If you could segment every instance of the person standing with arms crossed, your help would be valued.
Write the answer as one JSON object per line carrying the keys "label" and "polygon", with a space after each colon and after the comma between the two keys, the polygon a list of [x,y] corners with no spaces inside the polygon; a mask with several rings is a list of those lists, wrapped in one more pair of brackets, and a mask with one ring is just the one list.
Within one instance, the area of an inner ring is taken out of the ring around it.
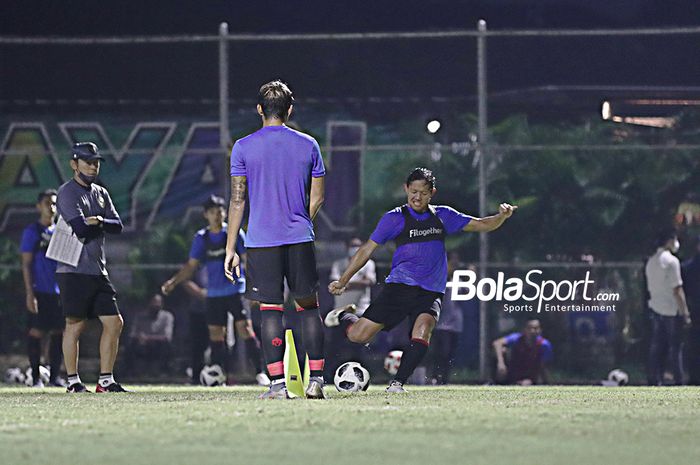
{"label": "person standing with arms crossed", "polygon": [[108,192],[104,187],[95,184],[103,158],[95,144],[90,142],[81,142],[73,145],[70,163],[74,177],[59,188],[57,198],[57,209],[59,214],[71,227],[74,234],[84,243],[77,266],[59,262],[57,269],[57,277],[66,323],[63,341],[64,360],[68,379],[67,392],[89,392],[78,375],[79,338],[86,325],[87,318],[99,318],[102,325],[102,332],[100,340],[100,376],[95,392],[128,392],[113,378],[113,369],[116,358],[123,321],[117,305],[116,292],[108,277],[104,248],[105,234],[118,234],[122,232],[123,224]]}
{"label": "person standing with arms crossed", "polygon": [[231,155],[231,193],[228,222],[229,226],[224,267],[227,277],[233,281],[238,273],[239,258],[235,251],[238,230],[242,222],[247,194],[250,202],[248,228],[245,244],[247,252],[247,269],[246,298],[260,302],[263,353],[271,381],[270,389],[259,397],[263,399],[287,399],[288,395],[284,377],[285,328],[283,322],[284,282],[285,278],[296,304],[297,311],[301,313],[303,342],[309,356],[310,380],[306,393],[306,398],[323,399],[324,337],[318,302],[319,282],[315,258],[313,220],[323,203],[325,170],[318,143],[310,136],[285,126],[293,110],[293,94],[285,83],[277,80],[263,85],[259,90],[257,111],[262,120],[263,128],[234,143]]}
{"label": "person standing with arms crossed", "polygon": [[26,297],[26,307],[29,313],[28,323],[27,346],[33,381],[33,387],[44,387],[39,372],[42,338],[48,331],[49,337],[49,350],[50,368],[49,385],[54,386],[65,387],[65,383],[59,376],[62,359],[62,342],[64,322],[60,304],[59,291],[55,276],[57,262],[45,256],[50,239],[55,227],[54,220],[56,212],[56,191],[52,189],[40,192],[37,199],[36,207],[39,214],[39,219],[26,227],[23,233],[20,247],[22,268]]}

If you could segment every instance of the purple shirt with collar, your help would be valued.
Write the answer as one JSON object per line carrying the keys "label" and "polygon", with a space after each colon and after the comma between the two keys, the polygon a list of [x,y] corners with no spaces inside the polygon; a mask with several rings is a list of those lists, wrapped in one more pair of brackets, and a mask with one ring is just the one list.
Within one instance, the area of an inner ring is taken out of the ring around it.
{"label": "purple shirt with collar", "polygon": [[250,135],[239,140],[234,144],[231,155],[231,176],[246,176],[250,209],[245,247],[272,247],[313,241],[315,237],[309,211],[309,196],[312,177],[324,177],[325,170],[319,146],[315,139],[310,136],[283,125],[264,127]]}
{"label": "purple shirt with collar", "polygon": [[[397,248],[393,255],[391,271],[385,282],[390,283],[400,283],[413,286],[417,286],[430,291],[444,293],[446,288],[447,276],[447,264],[446,253],[443,241],[434,240],[425,242],[403,244]],[[399,236],[404,228],[405,222],[400,206],[386,213],[380,220],[370,239],[379,244],[383,244]],[[433,206],[436,215],[444,225],[446,234],[455,234],[462,230],[470,221],[472,217],[459,212],[448,206]],[[429,211],[419,214],[409,207],[409,212],[417,221],[426,220],[430,217]]]}

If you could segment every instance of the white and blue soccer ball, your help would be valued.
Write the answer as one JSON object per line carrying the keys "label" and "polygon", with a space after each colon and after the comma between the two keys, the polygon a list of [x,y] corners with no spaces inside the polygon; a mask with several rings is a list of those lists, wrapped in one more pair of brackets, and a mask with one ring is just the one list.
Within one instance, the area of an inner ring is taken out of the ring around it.
{"label": "white and blue soccer ball", "polygon": [[346,362],[339,366],[335,373],[334,380],[334,384],[337,390],[341,392],[354,392],[365,391],[369,387],[370,375],[367,369],[365,369],[359,362],[349,361],[351,362]]}
{"label": "white and blue soccer ball", "polygon": [[222,368],[217,364],[213,364],[215,365],[206,366],[201,370],[200,375],[200,383],[204,386],[212,387],[225,385],[226,376]]}
{"label": "white and blue soccer ball", "polygon": [[629,381],[629,377],[627,373],[620,369],[614,369],[608,373],[608,382],[614,383],[618,386],[623,386],[627,385]]}
{"label": "white and blue soccer ball", "polygon": [[13,367],[6,370],[4,378],[4,381],[9,384],[24,384],[26,377],[24,373],[19,367]]}
{"label": "white and blue soccer ball", "polygon": [[389,352],[385,358],[384,363],[384,368],[390,375],[394,375],[397,373],[400,366],[403,353],[401,350],[394,350]]}

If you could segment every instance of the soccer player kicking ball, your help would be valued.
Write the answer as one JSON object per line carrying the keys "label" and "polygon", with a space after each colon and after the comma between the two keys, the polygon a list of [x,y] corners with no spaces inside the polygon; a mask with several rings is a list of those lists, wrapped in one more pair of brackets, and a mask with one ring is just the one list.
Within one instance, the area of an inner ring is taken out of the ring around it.
{"label": "soccer player kicking ball", "polygon": [[326,317],[325,324],[329,327],[341,325],[350,341],[366,345],[380,330],[390,330],[408,316],[413,323],[410,346],[404,352],[398,372],[385,391],[392,393],[405,392],[403,385],[427,352],[432,332],[440,315],[442,297],[446,288],[447,276],[447,261],[444,243],[446,235],[461,232],[489,232],[499,228],[517,207],[506,203],[500,205],[498,214],[483,218],[475,218],[459,212],[447,206],[433,206],[429,204],[436,192],[434,175],[427,168],[416,168],[409,174],[404,188],[407,195],[407,204],[387,212],[381,219],[367,242],[363,244],[351,260],[340,279],[329,284],[329,292],[334,295],[342,294],[351,278],[370,258],[376,247],[392,239],[398,246],[393,256],[391,272],[382,291],[360,318],[354,314],[354,306],[348,306],[332,310]]}

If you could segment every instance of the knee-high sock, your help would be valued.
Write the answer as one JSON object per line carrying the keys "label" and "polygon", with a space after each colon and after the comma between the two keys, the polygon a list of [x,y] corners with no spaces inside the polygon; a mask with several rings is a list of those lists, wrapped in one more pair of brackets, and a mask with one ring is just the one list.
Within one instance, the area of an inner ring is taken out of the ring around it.
{"label": "knee-high sock", "polygon": [[51,334],[50,339],[49,355],[50,361],[50,377],[51,381],[55,381],[60,374],[62,359],[62,332],[57,334]]}
{"label": "knee-high sock", "polygon": [[263,352],[269,376],[272,381],[280,380],[284,379],[284,371],[285,329],[283,323],[283,309],[281,305],[271,305],[261,304],[261,327]]}
{"label": "knee-high sock", "polygon": [[27,341],[27,351],[31,369],[32,371],[33,382],[37,382],[40,378],[39,377],[39,370],[41,351],[41,339],[32,336],[28,336]]}
{"label": "knee-high sock", "polygon": [[228,352],[225,341],[210,341],[211,355],[211,360],[212,364],[216,364],[220,366],[225,373],[228,369],[228,361],[227,352]]}
{"label": "knee-high sock", "polygon": [[412,338],[409,346],[407,350],[405,350],[401,358],[401,363],[398,371],[395,377],[396,380],[402,383],[406,382],[408,378],[419,364],[426,354],[429,346],[429,342],[425,340],[416,338]]}
{"label": "knee-high sock", "polygon": [[260,343],[256,336],[254,336],[245,340],[246,353],[249,359],[255,370],[256,374],[262,372],[261,359],[261,352]]}
{"label": "knee-high sock", "polygon": [[296,308],[301,315],[302,319],[302,330],[304,345],[309,358],[310,377],[322,377],[325,363],[324,354],[324,327],[317,304],[312,307],[306,308]]}

